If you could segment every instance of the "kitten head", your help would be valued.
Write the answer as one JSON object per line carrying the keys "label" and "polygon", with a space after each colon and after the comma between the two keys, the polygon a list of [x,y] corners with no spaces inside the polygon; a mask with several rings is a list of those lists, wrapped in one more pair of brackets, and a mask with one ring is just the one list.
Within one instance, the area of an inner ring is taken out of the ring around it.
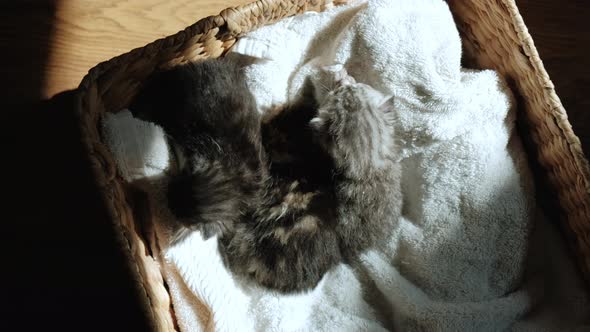
{"label": "kitten head", "polygon": [[393,118],[393,104],[391,99],[366,84],[355,82],[352,78],[344,76],[336,83],[335,89],[329,92],[320,105],[317,116],[310,121],[310,125],[318,142],[332,157],[337,168],[344,172],[349,176],[361,178],[386,166],[394,156],[395,152]]}

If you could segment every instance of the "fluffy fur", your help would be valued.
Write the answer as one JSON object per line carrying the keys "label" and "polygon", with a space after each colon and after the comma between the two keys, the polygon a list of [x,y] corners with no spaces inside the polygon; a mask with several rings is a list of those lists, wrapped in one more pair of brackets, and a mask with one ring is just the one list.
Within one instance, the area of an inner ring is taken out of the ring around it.
{"label": "fluffy fur", "polygon": [[[179,222],[190,229],[199,229],[208,237],[218,234],[232,234],[235,223],[245,215],[250,207],[259,205],[257,200],[263,181],[268,177],[266,167],[261,167],[265,159],[261,141],[260,119],[253,96],[249,91],[239,68],[230,61],[216,60],[183,65],[155,73],[146,83],[129,108],[135,117],[160,125],[178,151],[179,173],[171,175],[167,196],[170,209],[178,218]],[[180,239],[186,229],[181,228],[178,234]]]}
{"label": "fluffy fur", "polygon": [[[205,236],[220,235],[220,249],[230,270],[269,288],[284,292],[304,291],[315,287],[325,273],[339,263],[348,261],[385,238],[400,214],[401,205],[399,165],[394,162],[396,150],[393,140],[392,111],[379,93],[339,72],[332,85],[336,88],[320,98],[309,98],[301,104],[295,105],[263,127],[253,99],[238,68],[230,62],[211,60],[172,69],[155,75],[130,108],[137,116],[158,123],[179,147],[186,162],[179,174],[173,174],[168,191],[169,207],[186,229],[200,229]],[[318,112],[315,100],[321,100]]]}

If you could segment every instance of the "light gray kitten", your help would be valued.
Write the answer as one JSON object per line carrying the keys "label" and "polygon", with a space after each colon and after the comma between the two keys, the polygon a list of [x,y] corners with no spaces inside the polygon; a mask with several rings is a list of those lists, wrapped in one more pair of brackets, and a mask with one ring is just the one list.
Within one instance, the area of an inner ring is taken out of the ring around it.
{"label": "light gray kitten", "polygon": [[388,239],[401,214],[402,201],[401,186],[401,165],[396,161],[397,150],[394,139],[394,115],[391,100],[366,84],[358,83],[342,69],[335,72],[336,89],[330,92],[324,97],[317,115],[310,123],[320,143],[333,159],[337,174],[335,185],[337,205],[337,219],[336,230],[340,238],[342,255],[346,260],[371,247],[383,245],[383,241]]}

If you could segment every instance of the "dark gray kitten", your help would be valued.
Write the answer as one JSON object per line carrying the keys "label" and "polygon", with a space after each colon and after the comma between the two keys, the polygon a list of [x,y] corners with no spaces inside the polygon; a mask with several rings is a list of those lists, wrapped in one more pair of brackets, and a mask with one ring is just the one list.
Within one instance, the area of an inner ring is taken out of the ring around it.
{"label": "dark gray kitten", "polygon": [[[318,96],[319,108],[315,101],[295,106],[263,127],[254,100],[239,69],[229,61],[210,60],[182,66],[154,75],[129,109],[139,117],[159,124],[180,148],[185,160],[180,174],[173,175],[168,190],[169,207],[186,229],[200,229],[206,237],[216,234],[220,236],[220,251],[232,272],[252,279],[264,286],[283,292],[297,292],[314,288],[326,272],[341,262],[348,262],[366,249],[382,244],[397,221],[401,211],[400,168],[394,160],[396,150],[393,139],[392,110],[379,93],[339,72],[333,83],[335,89],[324,96]],[[277,152],[276,134],[287,132],[286,153]],[[263,145],[262,136],[268,143]]]}
{"label": "dark gray kitten", "polygon": [[241,220],[250,209],[260,204],[260,188],[268,176],[268,169],[262,166],[265,156],[261,140],[261,123],[255,102],[238,67],[231,62],[220,60],[210,60],[197,63],[192,63],[157,72],[149,78],[129,108],[135,117],[160,125],[177,151],[180,173],[171,175],[167,195],[169,208],[183,225],[200,229],[207,238],[213,235],[233,232],[235,222]]}

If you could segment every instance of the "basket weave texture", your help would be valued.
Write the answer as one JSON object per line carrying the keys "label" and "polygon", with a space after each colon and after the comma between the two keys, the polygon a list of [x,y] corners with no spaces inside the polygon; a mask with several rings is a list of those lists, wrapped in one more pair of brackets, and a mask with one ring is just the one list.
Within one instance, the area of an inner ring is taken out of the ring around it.
{"label": "basket weave texture", "polygon": [[[77,89],[77,111],[82,134],[82,141],[90,158],[98,187],[102,194],[112,223],[118,235],[122,250],[125,254],[148,320],[155,331],[171,331],[176,329],[174,316],[170,300],[157,259],[159,253],[153,232],[138,222],[138,211],[142,209],[136,194],[117,173],[115,161],[100,137],[100,119],[105,112],[116,112],[127,107],[146,77],[157,68],[168,67],[187,62],[223,56],[239,37],[256,28],[305,11],[319,11],[348,1],[310,0],[260,0],[249,4],[224,10],[218,15],[205,18],[177,33],[99,64],[90,70]],[[581,272],[590,280],[590,169],[579,140],[574,134],[564,109],[545,70],[532,40],[513,0],[449,0],[448,2],[462,37],[465,61],[474,67],[494,69],[507,78],[519,100],[519,125],[532,165],[536,165],[536,179],[542,192],[539,196],[549,198],[547,204],[557,209],[560,222],[567,235]]]}

